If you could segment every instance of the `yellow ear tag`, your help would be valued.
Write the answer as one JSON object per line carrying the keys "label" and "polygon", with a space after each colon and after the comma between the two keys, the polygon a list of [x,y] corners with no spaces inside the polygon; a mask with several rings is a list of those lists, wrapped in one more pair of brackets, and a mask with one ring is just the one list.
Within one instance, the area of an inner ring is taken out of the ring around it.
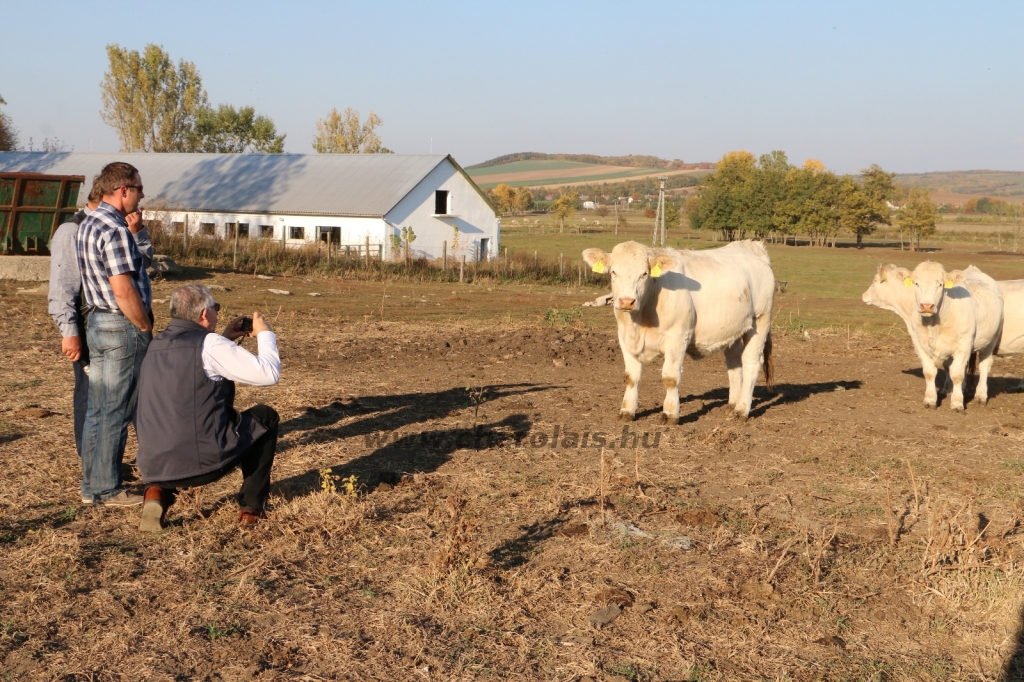
{"label": "yellow ear tag", "polygon": [[605,272],[605,267],[603,261],[599,261],[592,266],[592,271],[600,274]]}
{"label": "yellow ear tag", "polygon": [[655,264],[651,270],[650,275],[655,278],[659,277],[662,273],[660,266],[661,265]]}
{"label": "yellow ear tag", "polygon": [[951,279],[945,281],[944,286],[945,289],[951,289],[955,286],[954,285],[953,281]]}
{"label": "yellow ear tag", "polygon": [[906,286],[913,286],[913,283],[911,278],[907,276],[904,280],[905,287]]}

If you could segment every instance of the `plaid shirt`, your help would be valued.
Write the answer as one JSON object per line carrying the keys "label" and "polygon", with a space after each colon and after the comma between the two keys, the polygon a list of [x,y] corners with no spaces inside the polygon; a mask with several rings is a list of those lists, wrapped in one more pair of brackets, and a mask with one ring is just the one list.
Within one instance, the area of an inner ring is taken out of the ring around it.
{"label": "plaid shirt", "polygon": [[108,277],[129,273],[147,311],[151,310],[151,286],[142,255],[128,228],[124,217],[112,205],[103,202],[81,223],[76,235],[76,252],[82,279],[82,292],[85,302],[88,306],[113,310],[119,309]]}

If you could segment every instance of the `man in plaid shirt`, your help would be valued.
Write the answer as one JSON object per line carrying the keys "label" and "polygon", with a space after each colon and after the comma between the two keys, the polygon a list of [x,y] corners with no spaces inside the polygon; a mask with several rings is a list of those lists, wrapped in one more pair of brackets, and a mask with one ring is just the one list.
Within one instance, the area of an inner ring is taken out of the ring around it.
{"label": "man in plaid shirt", "polygon": [[95,179],[94,188],[102,197],[101,203],[81,224],[76,235],[76,250],[82,281],[82,297],[90,310],[86,333],[90,362],[88,405],[82,437],[82,503],[106,506],[130,506],[142,504],[142,496],[128,493],[122,486],[121,468],[129,424],[134,418],[139,370],[152,336],[151,287],[143,257],[129,229],[125,216],[135,212],[144,195],[141,178],[135,166],[121,162],[107,164]]}

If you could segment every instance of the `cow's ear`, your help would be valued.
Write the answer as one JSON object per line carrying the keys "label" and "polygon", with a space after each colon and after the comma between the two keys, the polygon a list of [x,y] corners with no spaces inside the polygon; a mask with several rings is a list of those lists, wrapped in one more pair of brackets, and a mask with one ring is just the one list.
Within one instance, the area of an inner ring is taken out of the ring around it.
{"label": "cow's ear", "polygon": [[961,284],[964,280],[966,276],[963,270],[956,270],[945,274],[944,275],[944,288],[950,289]]}
{"label": "cow's ear", "polygon": [[651,255],[649,258],[650,276],[657,278],[666,271],[676,268],[677,264],[676,260],[673,256],[665,254],[659,254],[657,255]]}
{"label": "cow's ear", "polygon": [[892,264],[882,265],[884,264],[879,264],[876,276],[879,282],[885,283],[891,274],[896,268],[896,266]]}
{"label": "cow's ear", "polygon": [[908,286],[914,285],[911,278],[912,274],[907,268],[893,266],[893,269],[889,271],[889,276],[895,278],[899,281],[901,281]]}
{"label": "cow's ear", "polygon": [[601,274],[610,270],[611,264],[610,256],[602,250],[598,248],[587,248],[582,253],[583,259],[591,267],[593,272]]}

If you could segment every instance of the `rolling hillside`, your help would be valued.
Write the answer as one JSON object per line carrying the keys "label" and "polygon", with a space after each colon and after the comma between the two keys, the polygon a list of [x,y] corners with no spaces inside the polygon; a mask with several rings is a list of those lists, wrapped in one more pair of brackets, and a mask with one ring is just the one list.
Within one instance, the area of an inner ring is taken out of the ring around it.
{"label": "rolling hillside", "polygon": [[986,196],[992,198],[1024,200],[1024,172],[981,170],[953,171],[897,175],[895,180],[898,184],[909,187],[921,187],[931,190],[933,197],[943,197],[943,202],[948,202],[952,199]]}
{"label": "rolling hillside", "polygon": [[547,187],[620,180],[631,178],[701,172],[706,173],[712,168],[712,164],[686,164],[679,160],[671,161],[648,156],[604,157],[585,155],[554,155],[535,153],[522,153],[502,156],[465,169],[481,188],[492,188],[500,184],[506,184],[510,186]]}

